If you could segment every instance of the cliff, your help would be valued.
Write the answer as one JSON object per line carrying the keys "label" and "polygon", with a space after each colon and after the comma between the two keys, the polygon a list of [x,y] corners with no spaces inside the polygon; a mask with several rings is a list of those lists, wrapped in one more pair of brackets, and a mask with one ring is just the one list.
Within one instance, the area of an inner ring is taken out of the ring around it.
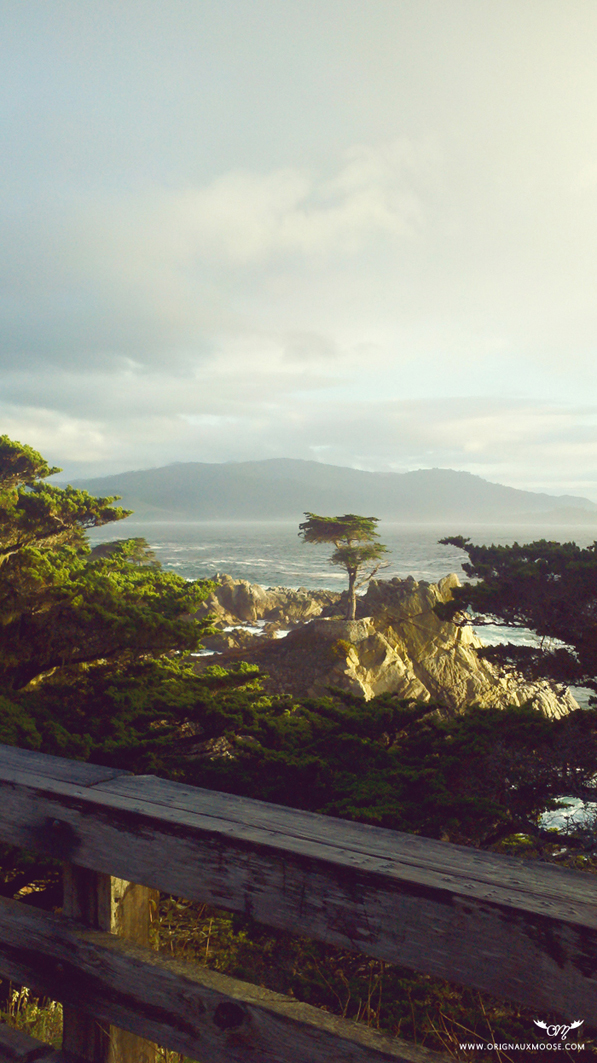
{"label": "cliff", "polygon": [[[458,585],[458,577],[450,574],[437,584],[417,583],[413,578],[373,581],[358,602],[357,620],[348,622],[339,616],[341,596],[332,592],[263,588],[227,577],[201,609],[216,616],[220,627],[232,627],[206,643],[223,652],[222,662],[240,658],[257,664],[267,676],[264,682],[266,690],[312,696],[324,695],[332,685],[368,698],[389,691],[405,698],[436,701],[457,712],[472,704],[487,706],[520,705],[530,700],[547,715],[560,716],[579,706],[569,692],[560,695],[548,682],[526,683],[512,671],[500,669],[479,657],[475,651],[483,645],[471,628],[440,620],[434,611],[435,603],[449,601],[452,587]],[[241,634],[243,622],[252,624],[254,632]],[[196,667],[202,668],[211,659],[203,657]],[[293,627],[280,638],[280,627]],[[254,630],[260,624],[266,635]]]}

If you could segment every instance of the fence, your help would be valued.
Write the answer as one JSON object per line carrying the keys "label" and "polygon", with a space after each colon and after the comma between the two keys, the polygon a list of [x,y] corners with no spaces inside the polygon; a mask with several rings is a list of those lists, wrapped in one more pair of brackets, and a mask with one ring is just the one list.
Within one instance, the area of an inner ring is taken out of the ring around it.
{"label": "fence", "polygon": [[43,992],[65,1004],[63,1052],[53,1052],[2,1026],[0,1060],[152,1063],[155,1043],[205,1063],[362,1063],[439,1061],[443,1057],[282,996],[193,965],[165,959],[147,947],[148,889],[154,889],[246,914],[256,921],[484,990],[534,1008],[538,1018],[556,1015],[597,1025],[597,896],[594,876],[237,797],[0,745],[0,840],[61,859],[66,867],[64,915],[48,914],[16,901],[0,898],[0,975]]}

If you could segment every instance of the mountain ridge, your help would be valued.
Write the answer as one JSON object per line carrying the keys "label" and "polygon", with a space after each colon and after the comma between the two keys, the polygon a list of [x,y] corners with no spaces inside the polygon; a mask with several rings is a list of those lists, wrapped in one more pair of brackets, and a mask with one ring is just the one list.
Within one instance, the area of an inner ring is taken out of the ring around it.
{"label": "mountain ridge", "polygon": [[83,488],[96,495],[120,495],[123,506],[134,510],[139,518],[150,520],[299,520],[306,510],[328,514],[346,512],[371,513],[381,519],[414,522],[457,520],[499,521],[546,516],[547,520],[577,523],[597,522],[597,504],[583,497],[568,495],[556,496],[513,488],[493,483],[471,473],[447,469],[423,469],[405,473],[372,472],[300,459],[273,458],[259,461],[217,463],[179,462],[151,469],[129,471],[108,476],[73,480],[73,486]]}

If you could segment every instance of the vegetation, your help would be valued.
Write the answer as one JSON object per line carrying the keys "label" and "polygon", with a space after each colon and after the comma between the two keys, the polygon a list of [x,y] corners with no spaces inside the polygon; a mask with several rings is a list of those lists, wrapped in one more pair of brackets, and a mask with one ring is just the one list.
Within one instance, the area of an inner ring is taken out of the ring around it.
{"label": "vegetation", "polygon": [[[0,448],[0,742],[124,768],[341,817],[490,849],[565,861],[571,866],[592,868],[595,860],[593,836],[578,830],[565,841],[540,827],[540,813],[573,787],[592,794],[597,738],[597,713],[591,711],[553,720],[530,708],[470,710],[458,716],[386,694],[367,702],[339,690],[320,700],[264,696],[255,667],[240,664],[233,671],[214,666],[197,675],[190,654],[210,627],[192,616],[212,584],[189,582],[161,570],[143,540],[126,540],[90,550],[85,530],[126,517],[113,498],[95,499],[83,492],[49,486],[45,481],[54,472],[35,451],[2,437]],[[221,912],[164,897],[154,932],[160,947],[374,1025],[449,1051],[464,1029],[488,1040],[487,1029],[515,1038],[524,1013],[470,991],[302,939],[284,936]],[[386,547],[375,542],[377,519],[353,516],[327,518],[308,513],[300,530],[305,542],[329,542],[336,547],[331,562],[346,567],[354,617],[354,592],[376,572]],[[59,907],[59,867],[5,846],[0,853],[0,894]],[[49,1040],[59,1011],[6,993],[3,1015],[16,1022],[48,1022]],[[464,597],[454,601],[455,611],[469,603]],[[555,588],[568,578],[563,570]]]}
{"label": "vegetation", "polygon": [[[329,563],[346,568],[349,581],[346,618],[354,621],[356,614],[356,590],[370,581],[380,568],[383,556],[387,551],[387,546],[373,541],[380,536],[376,530],[378,518],[347,514],[343,516],[329,517],[320,516],[306,511],[307,520],[299,525],[299,535],[305,543],[332,544],[335,548]],[[364,567],[373,563],[373,568],[365,575],[363,571]]]}
{"label": "vegetation", "polygon": [[[548,851],[554,836],[540,828],[539,815],[573,788],[592,795],[597,742],[597,714],[588,711],[550,720],[533,708],[477,709],[451,717],[432,706],[406,702],[386,693],[367,703],[343,691],[319,700],[263,696],[257,674],[246,665],[231,673],[214,666],[198,677],[190,665],[175,658],[142,662],[117,670],[109,666],[90,669],[78,683],[59,677],[3,703],[5,718],[3,738],[58,755],[91,760],[143,773],[155,773],[198,786],[229,792],[326,814],[486,848],[514,834],[526,834]],[[582,852],[592,843],[579,835],[575,843]]]}
{"label": "vegetation", "polygon": [[59,1049],[62,1039],[62,1005],[58,1002],[37,997],[31,990],[26,987],[15,986],[9,985],[5,1009],[0,1010],[0,1021],[5,1022],[9,1025],[21,1029],[30,1036],[55,1047]]}
{"label": "vegetation", "polygon": [[442,616],[451,619],[469,608],[487,621],[531,629],[539,636],[536,646],[507,645],[489,648],[484,652],[487,657],[514,664],[529,678],[547,677],[563,684],[584,685],[597,692],[597,543],[583,549],[573,542],[561,544],[544,540],[524,545],[500,546],[479,546],[462,537],[448,537],[440,542],[466,550],[470,561],[462,567],[475,582],[453,589],[453,601],[442,608]]}
{"label": "vegetation", "polygon": [[[83,491],[49,485],[45,480],[56,471],[36,451],[2,436],[0,446],[0,741],[68,757],[129,765],[132,770],[159,770],[161,751],[180,740],[188,723],[189,699],[184,680],[192,671],[185,654],[197,648],[209,625],[191,615],[213,586],[208,582],[189,583],[175,574],[162,571],[143,540],[124,540],[91,551],[86,530],[127,517],[127,512],[112,505],[114,498],[95,499]],[[2,862],[5,895],[26,874],[52,882],[47,862],[29,862],[20,854],[6,848]],[[209,704],[216,690],[225,707],[226,691],[253,680],[241,667],[237,674],[217,674],[191,686],[195,698],[193,712],[200,712],[204,702],[197,691],[200,685]]]}
{"label": "vegetation", "polygon": [[[228,757],[200,758],[180,767],[186,780],[196,785],[244,795],[317,812],[487,849],[514,835],[530,836],[537,846],[553,847],[553,833],[541,829],[539,818],[572,785],[591,793],[597,750],[597,714],[588,712],[550,720],[531,707],[500,709],[477,709],[455,716],[440,713],[434,706],[409,703],[387,694],[371,699],[365,712],[362,699],[338,690],[335,696],[319,700],[262,699],[255,693],[237,693],[228,721],[217,713],[218,726],[228,743]],[[579,837],[576,843],[582,851],[585,841]]]}
{"label": "vegetation", "polygon": [[[258,984],[432,1050],[447,1052],[452,1058],[479,1063],[479,1052],[460,1051],[458,1043],[472,1041],[489,1043],[533,1041],[533,1012],[493,999],[488,995],[328,945],[261,926],[226,912],[163,895],[155,925],[155,944],[168,955],[186,959],[226,974]],[[507,1063],[515,1058],[510,1053],[500,1052],[486,1057]],[[171,1053],[166,1063],[182,1063],[180,1057]]]}
{"label": "vegetation", "polygon": [[188,583],[177,575],[159,570],[142,540],[125,540],[96,555],[88,545],[85,530],[127,517],[127,511],[113,507],[114,498],[94,499],[84,491],[47,485],[45,478],[59,470],[50,468],[39,453],[1,436],[0,441],[0,622],[3,631],[0,653],[0,693],[6,694],[25,689],[58,672],[81,675],[83,668],[107,661],[117,666],[148,654],[195,649],[208,625],[195,621],[190,615],[211,589],[208,583]]}

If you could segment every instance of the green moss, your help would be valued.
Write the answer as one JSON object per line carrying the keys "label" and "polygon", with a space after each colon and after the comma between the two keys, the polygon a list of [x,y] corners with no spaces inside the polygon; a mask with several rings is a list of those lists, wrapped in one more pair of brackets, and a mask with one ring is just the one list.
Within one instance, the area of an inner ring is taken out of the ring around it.
{"label": "green moss", "polygon": [[331,645],[330,649],[331,655],[337,658],[346,659],[352,651],[356,649],[355,645],[351,642],[343,639],[338,639]]}

